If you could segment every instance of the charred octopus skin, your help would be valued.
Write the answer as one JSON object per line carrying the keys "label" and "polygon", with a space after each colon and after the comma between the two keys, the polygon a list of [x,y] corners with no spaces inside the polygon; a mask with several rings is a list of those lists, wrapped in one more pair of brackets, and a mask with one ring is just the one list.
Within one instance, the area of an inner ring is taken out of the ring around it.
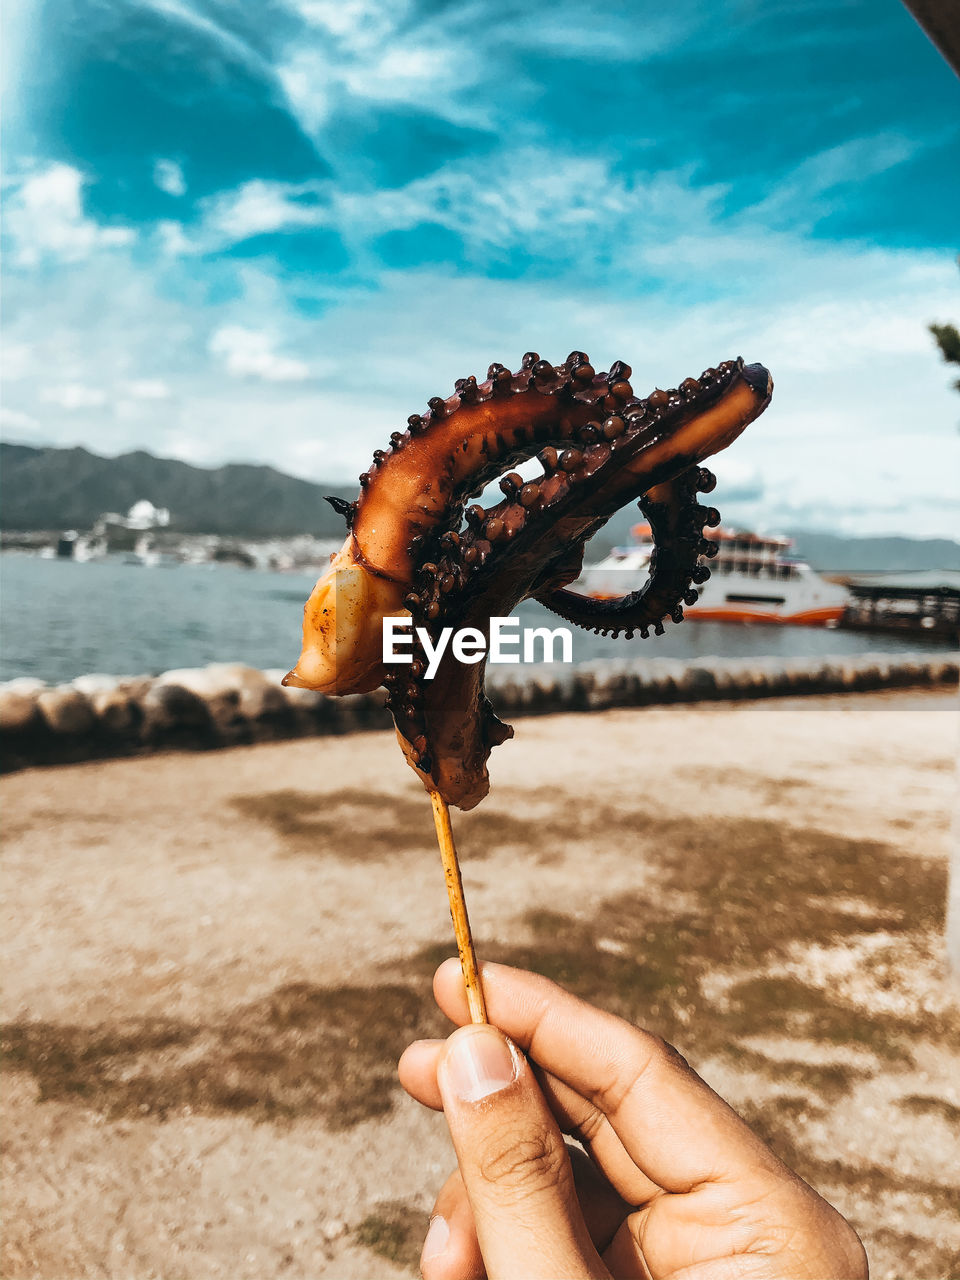
{"label": "charred octopus skin", "polygon": [[[764,367],[731,359],[670,390],[656,389],[644,399],[633,395],[630,367],[619,361],[599,375],[583,352],[574,352],[557,367],[529,352],[517,373],[493,363],[486,380],[460,379],[451,397],[430,399],[428,413],[412,415],[360,478],[361,491],[355,503],[331,500],[347,521],[347,539],[305,606],[303,652],[284,683],[340,694],[368,691],[384,684],[404,755],[427,787],[463,809],[474,807],[488,791],[487,761],[492,748],[514,732],[497,718],[484,693],[484,662],[464,665],[448,649],[431,681],[424,653],[414,639],[412,664],[385,666],[382,661],[382,620],[388,616],[408,616],[435,641],[442,627],[474,627],[488,637],[491,616],[506,616],[524,598],[535,598],[569,622],[604,634],[661,634],[665,620],[679,621],[710,572],[704,563],[718,548],[702,531],[719,523],[719,512],[696,501],[716,481],[699,463],[729,445],[769,404],[773,383]],[[585,543],[619,508],[638,499],[657,541],[649,578],[638,590],[618,600],[595,601],[567,589],[580,573]],[[499,476],[504,499],[491,508],[468,504]],[[542,473],[530,480],[508,469],[536,456]]]}

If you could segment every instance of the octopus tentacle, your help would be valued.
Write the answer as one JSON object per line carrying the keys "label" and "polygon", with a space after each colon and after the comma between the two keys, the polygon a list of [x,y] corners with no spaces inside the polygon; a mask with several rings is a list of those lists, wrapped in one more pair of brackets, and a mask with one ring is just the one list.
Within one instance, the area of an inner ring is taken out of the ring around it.
{"label": "octopus tentacle", "polygon": [[352,526],[353,521],[356,510],[356,504],[347,501],[336,496],[326,495],[324,499],[336,512],[344,517],[348,529]]}
{"label": "octopus tentacle", "polygon": [[567,621],[599,634],[632,637],[637,630],[645,640],[651,628],[658,634],[663,634],[663,622],[668,619],[678,624],[683,618],[683,606],[695,604],[698,596],[692,584],[706,582],[711,572],[700,560],[715,555],[717,544],[702,536],[703,527],[715,527],[721,520],[716,508],[704,508],[696,502],[695,493],[712,490],[716,479],[704,468],[694,468],[672,481],[651,489],[638,505],[648,520],[655,544],[649,577],[640,589],[616,599],[598,600],[561,588],[537,593],[535,599]]}
{"label": "octopus tentacle", "polygon": [[361,489],[352,523],[357,559],[375,573],[395,579],[411,573],[416,552],[408,544],[457,523],[467,499],[476,495],[507,468],[533,457],[547,445],[563,450],[563,468],[571,468],[580,446],[622,451],[621,460],[680,410],[711,401],[740,370],[732,360],[669,392],[657,390],[644,401],[633,396],[629,366],[619,361],[608,375],[597,375],[583,352],[572,352],[565,363],[556,367],[529,351],[515,375],[502,365],[491,364],[486,381],[459,379],[451,398],[431,397],[426,415],[410,415],[405,433],[393,433],[390,450],[375,450],[372,467],[360,477]]}
{"label": "octopus tentacle", "polygon": [[[443,627],[471,628],[482,643],[489,638],[490,618],[507,615],[522,599],[534,597],[577,625],[612,633],[660,630],[666,617],[678,621],[693,596],[691,584],[710,575],[699,559],[714,549],[702,530],[720,519],[714,509],[699,507],[695,494],[712,488],[712,477],[698,464],[733,441],[768,404],[772,387],[767,370],[735,359],[640,399],[632,392],[630,367],[618,361],[607,374],[598,374],[583,352],[573,352],[557,367],[528,351],[517,373],[493,363],[485,381],[459,379],[453,397],[430,399],[427,414],[410,416],[406,432],[393,432],[388,450],[376,450],[356,503],[344,511],[350,526],[347,540],[305,607],[304,652],[287,682],[339,693],[385,686],[402,748],[426,785],[462,808],[474,807],[488,790],[486,762],[492,747],[513,733],[497,719],[483,691],[485,657],[471,664],[446,653],[431,680],[424,646],[416,638],[411,663],[386,669],[379,651],[381,619],[407,612],[433,648]],[[640,498],[658,543],[649,583],[619,601],[593,602],[567,589],[580,573],[585,542],[621,507]],[[499,476],[503,500],[488,508],[466,502]],[[532,480],[508,469],[536,455],[543,473]]]}

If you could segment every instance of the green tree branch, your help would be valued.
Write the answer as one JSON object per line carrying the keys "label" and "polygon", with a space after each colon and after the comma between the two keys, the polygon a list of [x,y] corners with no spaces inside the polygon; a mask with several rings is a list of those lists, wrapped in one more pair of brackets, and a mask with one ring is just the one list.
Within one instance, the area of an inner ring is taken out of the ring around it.
{"label": "green tree branch", "polygon": [[[937,343],[944,361],[960,366],[960,331],[952,324],[941,325],[935,324],[929,324],[928,328]],[[956,390],[960,391],[960,378],[953,383]]]}
{"label": "green tree branch", "polygon": [[[950,364],[960,365],[960,333],[955,325],[931,323],[928,328],[938,346],[944,361]],[[960,378],[953,382],[954,388],[960,392]],[[960,256],[956,261],[960,266]]]}

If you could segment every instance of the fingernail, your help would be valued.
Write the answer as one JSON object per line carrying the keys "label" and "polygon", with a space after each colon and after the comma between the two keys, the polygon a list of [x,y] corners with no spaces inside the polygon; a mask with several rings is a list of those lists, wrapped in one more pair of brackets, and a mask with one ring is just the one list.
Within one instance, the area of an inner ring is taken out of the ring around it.
{"label": "fingernail", "polygon": [[517,1063],[506,1040],[492,1027],[478,1027],[452,1041],[444,1062],[448,1080],[454,1092],[463,1101],[476,1102],[507,1087],[517,1078]]}
{"label": "fingernail", "polygon": [[448,1224],[441,1215],[435,1215],[431,1217],[421,1253],[421,1261],[428,1261],[438,1256],[444,1252],[449,1241],[450,1231]]}

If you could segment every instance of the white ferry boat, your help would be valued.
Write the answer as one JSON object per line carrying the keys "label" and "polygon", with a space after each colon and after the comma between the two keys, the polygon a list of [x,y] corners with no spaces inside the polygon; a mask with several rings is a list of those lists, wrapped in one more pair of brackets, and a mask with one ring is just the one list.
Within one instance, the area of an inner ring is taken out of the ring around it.
{"label": "white ferry boat", "polygon": [[[850,598],[846,587],[824,580],[809,565],[790,554],[793,540],[778,536],[762,536],[730,528],[704,530],[708,537],[719,542],[720,550],[715,559],[708,561],[712,576],[703,584],[694,586],[699,598],[695,605],[685,606],[685,616],[690,620],[836,626]],[[598,599],[616,598],[639,588],[645,579],[654,544],[649,524],[639,524],[630,531],[634,540],[628,547],[616,547],[601,561],[585,569],[574,589]]]}

